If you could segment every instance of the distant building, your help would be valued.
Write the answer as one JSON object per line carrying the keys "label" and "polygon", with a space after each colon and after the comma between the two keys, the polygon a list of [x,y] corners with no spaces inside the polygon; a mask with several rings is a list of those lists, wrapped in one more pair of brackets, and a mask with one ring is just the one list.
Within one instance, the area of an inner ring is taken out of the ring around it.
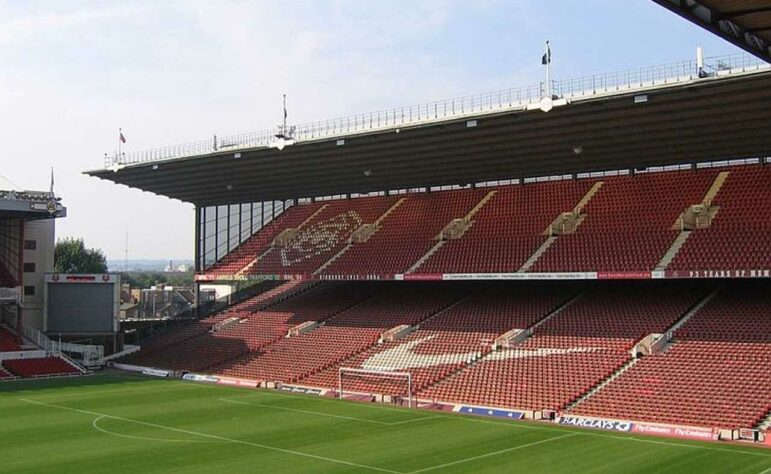
{"label": "distant building", "polygon": [[163,285],[157,285],[141,291],[137,318],[151,318],[160,319],[173,317],[180,313],[191,309],[195,301],[195,294],[193,288],[178,287],[174,287]]}

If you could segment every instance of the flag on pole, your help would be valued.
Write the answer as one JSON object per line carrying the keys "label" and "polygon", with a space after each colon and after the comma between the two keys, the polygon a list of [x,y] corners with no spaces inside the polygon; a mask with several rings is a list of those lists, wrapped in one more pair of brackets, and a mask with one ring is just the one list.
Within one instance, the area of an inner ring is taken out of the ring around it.
{"label": "flag on pole", "polygon": [[126,139],[124,135],[122,133],[122,129],[119,129],[119,139],[121,143],[126,143]]}
{"label": "flag on pole", "polygon": [[551,52],[549,44],[549,40],[546,43],[546,53],[542,56],[541,63],[542,65],[546,65],[551,63]]}
{"label": "flag on pole", "polygon": [[284,122],[286,122],[287,116],[288,116],[286,106],[286,94],[284,94],[283,97],[283,108]]}

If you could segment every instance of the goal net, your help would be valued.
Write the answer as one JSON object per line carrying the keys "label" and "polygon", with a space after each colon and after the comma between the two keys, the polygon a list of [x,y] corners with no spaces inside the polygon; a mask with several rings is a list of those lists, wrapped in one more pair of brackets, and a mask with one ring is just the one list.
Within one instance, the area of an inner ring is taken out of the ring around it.
{"label": "goal net", "polygon": [[408,407],[413,407],[412,376],[409,372],[398,372],[383,370],[352,368],[346,368],[340,367],[338,384],[340,399],[346,394],[374,394],[388,396],[395,402],[405,401]]}

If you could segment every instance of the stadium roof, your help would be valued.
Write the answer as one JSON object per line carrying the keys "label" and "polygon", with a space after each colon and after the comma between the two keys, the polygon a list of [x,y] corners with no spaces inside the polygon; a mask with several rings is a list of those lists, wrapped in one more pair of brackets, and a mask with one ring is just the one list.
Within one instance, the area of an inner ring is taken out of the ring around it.
{"label": "stadium roof", "polygon": [[447,119],[394,125],[374,130],[332,134],[289,142],[284,149],[268,146],[213,151],[145,162],[123,162],[112,169],[89,171],[90,175],[201,206],[319,196],[530,177],[743,158],[771,156],[771,67],[757,67],[748,71],[726,70],[719,61],[707,76],[650,83],[640,80],[640,87],[590,94],[561,93],[569,103],[545,113],[530,106],[494,108]]}
{"label": "stadium roof", "polygon": [[766,61],[771,61],[771,0],[652,0],[655,2],[708,30]]}

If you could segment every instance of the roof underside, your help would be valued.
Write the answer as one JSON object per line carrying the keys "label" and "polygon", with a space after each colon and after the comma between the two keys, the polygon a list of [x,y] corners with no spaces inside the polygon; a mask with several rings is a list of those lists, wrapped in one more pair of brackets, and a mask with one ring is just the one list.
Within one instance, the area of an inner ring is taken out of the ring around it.
{"label": "roof underside", "polygon": [[[764,71],[747,75],[713,78],[646,92],[648,101],[636,104],[632,97],[640,92],[590,99],[555,108],[546,114],[540,111],[515,111],[480,117],[477,127],[468,127],[466,119],[346,137],[344,145],[338,147],[337,138],[294,144],[280,151],[271,147],[240,152],[240,158],[229,152],[129,166],[116,172],[109,170],[90,171],[90,175],[201,206],[318,196],[540,176],[740,158],[771,156],[771,71]],[[579,155],[572,151],[579,144],[583,150]]]}
{"label": "roof underside", "polygon": [[747,51],[766,61],[771,62],[771,0],[652,0],[694,23],[716,34]]}

